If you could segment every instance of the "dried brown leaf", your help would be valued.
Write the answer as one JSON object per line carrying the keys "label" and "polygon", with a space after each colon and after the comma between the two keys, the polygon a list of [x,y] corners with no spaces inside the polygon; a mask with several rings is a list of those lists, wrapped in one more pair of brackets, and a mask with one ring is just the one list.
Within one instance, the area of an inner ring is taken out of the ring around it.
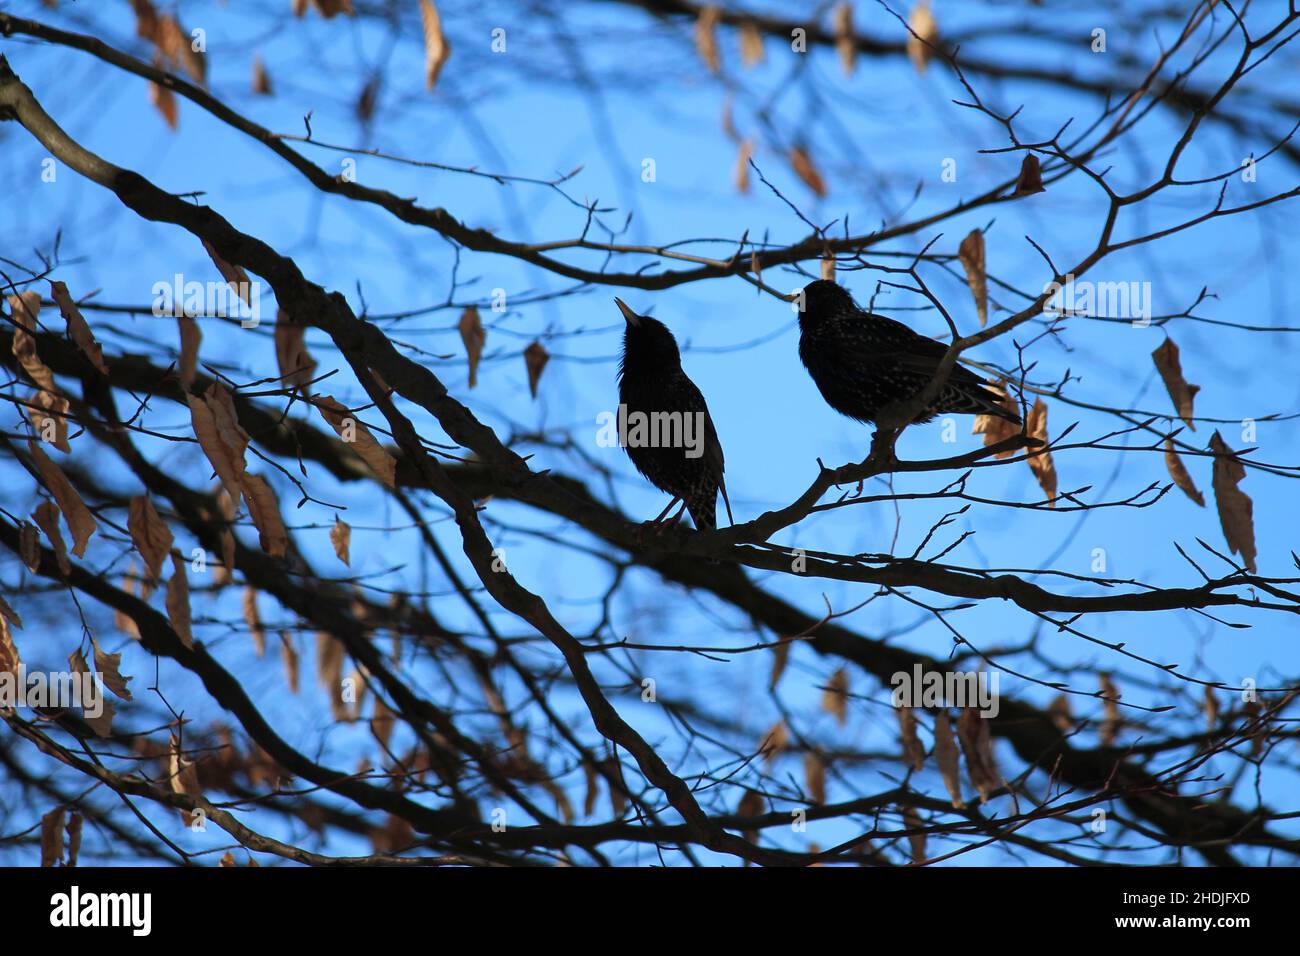
{"label": "dried brown leaf", "polygon": [[763,62],[765,56],[764,43],[762,32],[755,22],[747,20],[740,25],[739,34],[742,64],[748,68]]}
{"label": "dried brown leaf", "polygon": [[846,75],[853,75],[856,65],[857,47],[853,24],[853,7],[851,2],[843,2],[836,5],[832,14],[833,30],[835,37],[835,47]]}
{"label": "dried brown leaf", "polygon": [[171,549],[174,539],[167,525],[158,514],[148,495],[131,497],[128,512],[128,529],[133,543],[143,558],[147,576],[152,582],[159,580],[163,563]]}
{"label": "dried brown leaf", "polygon": [[1029,153],[1024,157],[1017,181],[1014,196],[1019,197],[1045,192],[1045,188],[1042,181],[1040,162],[1035,154]]}
{"label": "dried brown leaf", "polygon": [[803,146],[796,146],[791,149],[789,157],[793,171],[818,197],[824,197],[827,193],[826,185],[811,156]]}
{"label": "dried brown leaf", "polygon": [[54,497],[67,523],[73,541],[72,554],[83,558],[89,538],[97,531],[97,523],[89,510],[57,464],[50,460],[35,442],[29,441],[28,448],[40,474],[43,484]]}
{"label": "dried brown leaf", "polygon": [[257,603],[257,591],[251,587],[245,587],[242,596],[242,609],[243,617],[253,639],[256,656],[260,659],[265,654],[265,629],[260,618]]}
{"label": "dried brown leaf", "polygon": [[953,807],[959,809],[965,806],[961,790],[958,748],[954,736],[949,713],[945,708],[936,714],[934,729],[934,755],[946,788],[949,792]]}
{"label": "dried brown leaf", "polygon": [[469,306],[462,314],[458,323],[460,335],[468,356],[469,374],[468,386],[473,389],[477,382],[477,370],[485,343],[486,336],[477,307]]}
{"label": "dried brown leaf", "polygon": [[897,706],[893,708],[899,725],[905,763],[915,771],[919,771],[923,769],[925,758],[925,750],[917,733],[917,723],[916,714],[913,708],[905,706]]}
{"label": "dried brown leaf", "polygon": [[[1026,459],[1049,503],[1054,509],[1058,482],[1051,453],[1044,448],[1028,450]],[[1041,398],[1036,398],[1034,404],[1030,410],[1026,424],[1026,434],[1043,442],[1045,447],[1048,440],[1047,427],[1047,407]]]}
{"label": "dried brown leaf", "polygon": [[252,80],[251,89],[254,94],[268,96],[273,95],[272,85],[262,57],[259,53],[254,57],[252,67]]}
{"label": "dried brown leaf", "polygon": [[439,13],[432,0],[420,0],[421,21],[424,40],[426,65],[425,76],[427,90],[432,90],[436,85],[439,75],[451,52],[450,45],[443,31]]}
{"label": "dried brown leaf", "polygon": [[60,806],[48,812],[41,817],[40,833],[41,867],[52,867],[60,865],[63,859],[63,845],[65,829],[65,809]]}
{"label": "dried brown leaf", "polygon": [[1180,350],[1172,338],[1166,338],[1162,344],[1152,352],[1152,358],[1180,417],[1190,429],[1195,430],[1194,413],[1194,398],[1200,390],[1200,386],[1188,384],[1183,376],[1180,359]]}
{"label": "dried brown leaf", "polygon": [[716,74],[721,72],[721,60],[717,37],[717,29],[721,16],[721,10],[715,5],[707,5],[701,8],[695,25],[694,36],[697,53],[710,71]]}
{"label": "dried brown leaf", "polygon": [[351,528],[336,515],[335,523],[328,534],[336,555],[345,565],[350,567],[350,546]]}
{"label": "dried brown leaf", "polygon": [[535,340],[523,351],[531,396],[536,399],[538,386],[543,371],[549,360],[549,354],[540,341]]}
{"label": "dried brown leaf", "polygon": [[193,647],[188,582],[185,569],[185,562],[178,553],[173,553],[171,557],[172,563],[172,574],[168,581],[166,592],[165,604],[168,617],[173,629],[186,647]]}
{"label": "dried brown leaf", "polygon": [[938,28],[928,0],[920,0],[910,13],[908,20],[909,33],[906,45],[908,56],[919,74],[925,74],[928,63],[935,54],[934,48],[938,41]]}
{"label": "dried brown leaf", "polygon": [[959,247],[959,257],[965,271],[968,283],[974,299],[980,326],[984,327],[987,323],[988,311],[988,295],[986,265],[986,252],[984,234],[977,229],[971,231],[963,240]]}
{"label": "dried brown leaf", "polygon": [[58,281],[50,281],[51,296],[58,306],[65,321],[67,333],[95,368],[103,374],[108,374],[108,366],[104,363],[102,346],[95,340],[93,333],[69,293],[65,283]]}
{"label": "dried brown leaf", "polygon": [[274,557],[282,557],[287,553],[288,535],[282,519],[275,494],[267,482],[257,474],[247,473],[242,478],[243,499],[253,522],[259,533],[259,543],[264,552]]}
{"label": "dried brown leaf", "polygon": [[308,351],[305,341],[305,327],[293,320],[283,309],[278,309],[274,334],[274,340],[278,369],[282,380],[286,385],[305,389],[316,373],[317,363]]}
{"label": "dried brown leaf", "polygon": [[315,398],[315,404],[322,415],[344,442],[351,445],[358,455],[383,482],[391,488],[395,487],[396,460],[377,441],[362,422],[345,406],[339,403],[332,396],[326,395]]}
{"label": "dried brown leaf", "polygon": [[831,676],[822,694],[821,705],[824,710],[836,717],[838,723],[842,726],[847,722],[847,706],[849,687],[849,678],[846,668],[840,668]]}
{"label": "dried brown leaf", "polygon": [[1171,439],[1166,438],[1164,444],[1164,456],[1167,469],[1176,486],[1180,488],[1185,494],[1199,506],[1205,506],[1204,495],[1197,489],[1181,458],[1177,453]]}
{"label": "dried brown leaf", "polygon": [[102,650],[96,641],[91,637],[95,667],[104,685],[118,697],[123,700],[129,701],[133,699],[127,684],[134,678],[120,674],[121,653],[112,654]]}
{"label": "dried brown leaf", "polygon": [[1214,455],[1212,484],[1221,525],[1231,553],[1240,555],[1249,571],[1256,571],[1256,543],[1253,519],[1253,501],[1237,487],[1246,475],[1245,467],[1236,454],[1222,439],[1216,429],[1210,440],[1210,448]]}

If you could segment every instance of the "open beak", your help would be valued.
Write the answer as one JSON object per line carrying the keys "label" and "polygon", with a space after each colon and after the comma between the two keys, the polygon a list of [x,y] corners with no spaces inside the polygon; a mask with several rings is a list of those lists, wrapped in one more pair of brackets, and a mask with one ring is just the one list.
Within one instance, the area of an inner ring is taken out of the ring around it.
{"label": "open beak", "polygon": [[625,320],[629,325],[635,326],[639,324],[641,317],[627,306],[621,299],[615,297],[614,301],[622,313]]}

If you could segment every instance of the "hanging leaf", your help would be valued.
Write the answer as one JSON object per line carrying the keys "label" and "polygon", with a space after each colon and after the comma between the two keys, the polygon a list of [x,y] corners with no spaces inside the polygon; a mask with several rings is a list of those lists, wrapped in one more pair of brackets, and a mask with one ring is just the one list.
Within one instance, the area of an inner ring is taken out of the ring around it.
{"label": "hanging leaf", "polygon": [[[83,718],[95,734],[102,739],[110,737],[112,733],[112,722],[115,715],[115,706],[112,700],[101,694],[100,711],[98,717],[93,717],[83,711]],[[89,676],[91,672],[89,666],[80,650],[75,650],[68,658],[70,670],[81,679],[81,675]]]}
{"label": "hanging leaf", "polygon": [[241,482],[246,467],[244,456],[250,438],[239,424],[231,396],[222,385],[213,382],[200,398],[187,393],[186,400],[190,409],[194,434],[231,500],[239,501]]}
{"label": "hanging leaf", "polygon": [[750,189],[750,160],[753,154],[754,145],[752,139],[745,139],[739,144],[735,168],[735,185],[738,192],[742,194],[748,193]]}
{"label": "hanging leaf", "polygon": [[826,762],[817,750],[809,750],[805,755],[804,763],[805,783],[810,801],[816,804],[824,804],[826,797]]}
{"label": "hanging leaf", "polygon": [[33,573],[37,572],[40,562],[40,549],[38,528],[27,521],[23,521],[20,526],[19,533],[19,551],[20,557],[26,567]]}
{"label": "hanging leaf", "polygon": [[173,544],[173,536],[168,527],[158,514],[147,494],[131,498],[128,511],[128,530],[134,545],[143,558],[148,578],[152,581],[157,581],[161,573],[162,565]]}
{"label": "hanging leaf", "polygon": [[717,28],[721,15],[720,9],[712,4],[701,8],[696,22],[694,35],[697,52],[709,70],[717,75],[721,70],[721,61],[717,38]]}
{"label": "hanging leaf", "polygon": [[253,587],[249,586],[244,588],[242,599],[242,609],[243,617],[253,639],[256,658],[263,658],[265,651],[265,629],[260,618],[257,603],[257,592]]}
{"label": "hanging leaf", "polygon": [[774,692],[787,665],[791,647],[794,642],[793,638],[789,640],[783,639],[773,645],[773,665],[769,680],[769,690]]}
{"label": "hanging leaf", "polygon": [[961,809],[965,807],[965,802],[962,796],[960,780],[959,755],[948,711],[944,709],[936,713],[934,733],[934,754],[945,786],[948,791],[954,808]]}
{"label": "hanging leaf", "polygon": [[53,867],[61,864],[63,859],[63,845],[65,830],[65,811],[63,807],[58,807],[41,816],[40,835],[41,867]]}
{"label": "hanging leaf", "polygon": [[1204,496],[1196,487],[1181,458],[1177,453],[1171,439],[1166,438],[1164,442],[1165,461],[1167,469],[1176,486],[1180,488],[1187,496],[1199,506],[1203,507],[1205,503]]}
{"label": "hanging leaf", "polygon": [[937,23],[931,10],[929,0],[920,0],[910,13],[908,21],[909,33],[906,46],[908,55],[918,73],[924,75],[928,64],[935,54],[934,48],[938,41],[938,32]]}
{"label": "hanging leaf", "polygon": [[794,173],[819,197],[824,197],[827,193],[825,184],[810,155],[803,146],[795,146],[790,153],[790,160]]}
{"label": "hanging leaf", "polygon": [[1063,733],[1068,733],[1073,730],[1075,724],[1070,705],[1069,698],[1066,694],[1062,693],[1055,697],[1047,709],[1054,725]]}
{"label": "hanging leaf", "polygon": [[1256,571],[1256,549],[1252,499],[1237,487],[1246,475],[1245,467],[1235,453],[1222,439],[1216,429],[1210,440],[1210,449],[1215,455],[1212,476],[1212,486],[1223,532],[1231,552],[1240,555],[1248,570]]}
{"label": "hanging leaf", "polygon": [[980,802],[985,803],[1001,784],[1001,777],[992,754],[990,733],[987,720],[974,708],[966,707],[958,710],[957,734],[967,765],[970,782],[980,795]]}
{"label": "hanging leaf", "polygon": [[441,20],[438,10],[432,0],[420,0],[421,20],[425,46],[426,66],[425,76],[427,89],[434,89],[441,71],[450,56],[450,45],[442,29]]}
{"label": "hanging leaf", "polygon": [[[202,796],[195,764],[181,755],[179,739],[172,735],[170,743],[169,762],[169,774],[171,787],[174,793],[192,796]],[[186,828],[191,825],[192,814],[186,810],[181,810],[180,814]]]}
{"label": "hanging leaf", "polygon": [[1045,192],[1045,188],[1042,181],[1040,163],[1036,155],[1029,152],[1024,158],[1016,185],[1014,196],[1019,197]]}
{"label": "hanging leaf", "polygon": [[1121,695],[1109,674],[1103,672],[1099,676],[1103,706],[1103,718],[1099,732],[1099,740],[1103,747],[1111,746],[1117,738],[1122,722],[1122,717],[1118,705]]}
{"label": "hanging leaf", "polygon": [[824,710],[836,717],[838,723],[842,726],[847,722],[847,703],[849,688],[849,680],[847,670],[841,667],[830,678],[822,696],[821,703]]}
{"label": "hanging leaf", "polygon": [[122,700],[131,701],[133,697],[127,685],[133,678],[128,676],[124,677],[120,672],[121,653],[111,654],[102,650],[92,636],[93,659],[100,677],[106,687]]}
{"label": "hanging leaf", "polygon": [[336,515],[335,525],[330,530],[329,536],[336,555],[344,564],[350,567],[350,546],[351,528]]}
{"label": "hanging leaf", "polygon": [[914,808],[909,806],[905,808],[902,817],[904,826],[909,832],[908,839],[912,863],[923,864],[927,858],[927,835],[924,831],[924,823]]}
{"label": "hanging leaf", "polygon": [[923,769],[925,757],[925,750],[917,734],[917,721],[915,712],[911,707],[895,705],[894,709],[899,725],[905,763],[915,771],[919,771]]}
{"label": "hanging leaf", "polygon": [[245,473],[242,479],[242,495],[250,516],[259,533],[259,543],[264,552],[274,557],[282,557],[287,553],[288,537],[274,492],[264,479],[254,473]]}
{"label": "hanging leaf", "polygon": [[173,553],[171,557],[172,563],[172,574],[167,584],[165,605],[169,621],[173,629],[186,647],[193,647],[188,582],[185,569],[185,562],[178,553]]}
{"label": "hanging leaf", "polygon": [[191,316],[181,315],[177,317],[180,341],[180,354],[178,368],[178,374],[184,392],[190,392],[196,380],[197,370],[198,352],[202,337],[198,324]]}
{"label": "hanging leaf", "polygon": [[254,94],[269,96],[273,95],[272,85],[262,57],[259,53],[254,57],[252,67],[252,80],[251,89]]}
{"label": "hanging leaf", "polygon": [[215,249],[206,240],[202,240],[203,247],[220,273],[231,289],[238,295],[245,305],[250,305],[250,289],[251,285],[248,275],[241,266],[230,263],[220,256]]}
{"label": "hanging leaf", "polygon": [[280,631],[282,658],[285,667],[287,684],[291,692],[297,694],[299,690],[299,656],[296,648],[289,634],[284,631]]}
{"label": "hanging leaf", "polygon": [[90,328],[71,297],[65,284],[60,281],[50,281],[51,295],[65,320],[67,332],[70,337],[97,370],[103,374],[108,374],[108,369],[103,359],[102,346],[96,341]]}
{"label": "hanging leaf", "polygon": [[853,8],[850,2],[836,4],[832,16],[836,47],[845,75],[852,75],[855,69],[857,53],[857,47],[853,24]]}
{"label": "hanging leaf", "polygon": [[765,734],[760,746],[759,751],[764,757],[766,763],[770,765],[785,751],[788,745],[789,737],[788,730],[784,720],[780,720]]}
{"label": "hanging leaf", "polygon": [[177,103],[174,95],[170,89],[150,80],[149,87],[149,96],[151,104],[157,109],[169,128],[173,130],[177,130],[179,120]]}
{"label": "hanging leaf", "polygon": [[[980,414],[975,417],[972,434],[984,434],[984,447],[996,444],[1019,433],[1016,425],[1002,417],[986,414]],[[999,397],[998,405],[1012,412],[1016,412],[1016,405],[1011,399],[1003,381],[984,386]],[[995,453],[995,458],[1004,459],[1016,454],[1014,448]]]}
{"label": "hanging leaf", "polygon": [[1172,338],[1166,338],[1162,344],[1152,352],[1152,358],[1181,419],[1190,429],[1195,430],[1193,405],[1195,397],[1200,390],[1200,386],[1188,384],[1183,376],[1180,359],[1180,350]]}
{"label": "hanging leaf", "polygon": [[740,25],[739,33],[742,63],[747,67],[752,67],[762,62],[765,56],[763,36],[758,26],[755,22],[747,20]]}
{"label": "hanging leaf", "polygon": [[820,262],[820,277],[824,280],[834,282],[836,275],[836,261],[834,255],[827,253],[822,258]]}
{"label": "hanging leaf", "polygon": [[305,389],[316,373],[317,363],[308,351],[305,341],[305,329],[301,324],[294,322],[283,309],[278,309],[274,334],[274,340],[278,369],[282,380],[286,385]]}
{"label": "hanging leaf", "polygon": [[50,501],[43,501],[32,514],[33,519],[49,541],[55,553],[56,561],[63,576],[67,577],[71,571],[71,566],[66,547],[58,524],[60,512],[56,504]]}
{"label": "hanging leaf", "polygon": [[362,422],[353,415],[350,409],[336,401],[331,395],[316,397],[315,404],[321,414],[345,443],[350,445],[375,474],[390,488],[396,487],[395,479],[396,461],[379,443]]}
{"label": "hanging leaf", "polygon": [[477,307],[469,306],[463,312],[458,322],[460,335],[467,352],[469,367],[469,387],[474,388],[477,381],[477,370],[485,343],[486,333],[483,328]]}
{"label": "hanging leaf", "polygon": [[1047,428],[1047,407],[1040,398],[1036,398],[1033,406],[1030,410],[1026,424],[1026,434],[1043,442],[1044,448],[1029,451],[1026,459],[1049,503],[1054,509],[1057,490],[1057,476],[1051,454],[1045,448],[1048,441]]}
{"label": "hanging leaf", "polygon": [[73,541],[72,554],[83,558],[89,538],[97,531],[97,523],[89,510],[57,464],[50,460],[36,443],[29,440],[28,449],[39,472],[43,484],[54,497],[67,523]]}
{"label": "hanging leaf", "polygon": [[986,265],[986,253],[984,235],[979,229],[971,231],[959,245],[959,258],[965,270],[968,284],[973,295],[980,326],[984,327],[987,323],[988,309],[988,295]]}
{"label": "hanging leaf", "polygon": [[549,360],[549,354],[540,341],[535,340],[524,351],[524,356],[531,396],[536,400],[538,384],[543,371]]}
{"label": "hanging leaf", "polygon": [[[0,616],[0,673],[8,673],[16,676],[21,662],[20,656],[9,627],[9,616]],[[4,710],[4,698],[0,698],[0,710]]]}

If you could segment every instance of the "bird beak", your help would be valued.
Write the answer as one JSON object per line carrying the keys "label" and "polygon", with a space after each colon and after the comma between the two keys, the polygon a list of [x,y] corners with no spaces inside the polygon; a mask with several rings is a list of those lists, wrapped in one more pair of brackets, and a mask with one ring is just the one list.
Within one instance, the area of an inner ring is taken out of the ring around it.
{"label": "bird beak", "polygon": [[614,301],[622,313],[625,320],[629,325],[635,326],[639,325],[641,317],[627,306],[622,300],[616,297]]}

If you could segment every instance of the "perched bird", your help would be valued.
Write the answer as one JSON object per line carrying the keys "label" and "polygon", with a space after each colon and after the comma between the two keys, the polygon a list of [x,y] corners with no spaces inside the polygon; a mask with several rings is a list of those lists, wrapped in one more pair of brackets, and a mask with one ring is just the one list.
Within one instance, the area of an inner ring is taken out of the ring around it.
{"label": "perched bird", "polygon": [[[636,469],[658,488],[674,497],[654,523],[661,521],[679,499],[699,531],[716,529],[716,499],[721,490],[730,520],[731,514],[723,477],[725,457],[702,393],[682,370],[679,350],[672,332],[661,322],[634,312],[618,298],[614,300],[625,318],[624,348],[618,374],[621,440]],[[673,521],[681,515],[680,507]]]}
{"label": "perched bird", "polygon": [[[832,281],[818,280],[805,286],[800,320],[800,357],[825,400],[836,410],[859,421],[878,423],[882,409],[917,395],[931,380],[948,346],[917,333],[900,322],[860,309],[847,291]],[[941,413],[990,414],[1020,426],[1020,417],[1000,404],[1000,399],[976,374],[957,363],[936,398],[912,421],[923,424]]]}

